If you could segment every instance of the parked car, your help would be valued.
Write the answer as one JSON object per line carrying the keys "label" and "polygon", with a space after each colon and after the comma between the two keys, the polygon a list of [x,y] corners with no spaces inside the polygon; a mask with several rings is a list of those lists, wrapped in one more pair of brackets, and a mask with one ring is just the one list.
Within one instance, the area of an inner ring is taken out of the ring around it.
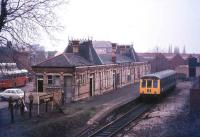
{"label": "parked car", "polygon": [[7,89],[4,91],[0,93],[0,98],[5,99],[7,100],[10,96],[11,97],[15,100],[21,98],[25,97],[24,96],[24,91],[18,88],[13,88],[11,89]]}

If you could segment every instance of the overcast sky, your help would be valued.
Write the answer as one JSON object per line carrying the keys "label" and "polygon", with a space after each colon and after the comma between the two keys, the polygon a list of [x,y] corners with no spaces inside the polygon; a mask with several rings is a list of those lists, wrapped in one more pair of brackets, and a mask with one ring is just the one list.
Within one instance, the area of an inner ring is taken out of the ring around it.
{"label": "overcast sky", "polygon": [[66,5],[58,11],[59,19],[65,27],[64,31],[58,35],[61,40],[58,44],[52,46],[52,42],[48,41],[44,35],[44,40],[41,41],[41,45],[43,45],[50,50],[56,50],[63,51],[66,46],[68,41],[68,37],[72,38],[84,38],[91,37],[95,40],[102,40],[114,42],[121,44],[129,44],[133,43],[136,51],[139,52],[145,52],[152,51],[157,46],[159,46],[161,50],[165,50],[168,51],[169,44],[180,47],[181,51],[184,45],[186,46],[186,52],[195,53],[200,52],[200,5],[200,0],[70,0],[69,4]]}

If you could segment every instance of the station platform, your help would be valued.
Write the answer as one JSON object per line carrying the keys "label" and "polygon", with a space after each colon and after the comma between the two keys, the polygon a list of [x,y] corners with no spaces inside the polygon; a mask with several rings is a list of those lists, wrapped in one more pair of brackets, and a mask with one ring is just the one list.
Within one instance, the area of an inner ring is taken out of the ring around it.
{"label": "station platform", "polygon": [[81,112],[84,113],[91,113],[92,116],[90,118],[87,123],[89,125],[97,123],[108,114],[114,110],[115,109],[127,103],[132,101],[138,97],[139,97],[139,83],[137,83],[135,84],[127,85],[127,86],[120,88],[119,88],[116,90],[107,92],[102,95],[92,97],[88,99],[72,103],[62,107],[64,114],[69,115],[73,114],[74,112],[77,113]]}

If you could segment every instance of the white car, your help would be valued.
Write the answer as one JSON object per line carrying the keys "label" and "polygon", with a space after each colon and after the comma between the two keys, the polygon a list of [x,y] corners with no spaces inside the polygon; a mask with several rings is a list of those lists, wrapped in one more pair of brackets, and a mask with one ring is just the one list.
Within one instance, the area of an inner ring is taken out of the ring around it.
{"label": "white car", "polygon": [[24,91],[20,89],[16,88],[12,88],[14,89],[7,89],[4,91],[0,93],[0,98],[5,99],[9,99],[9,97],[12,97],[14,100],[24,97]]}

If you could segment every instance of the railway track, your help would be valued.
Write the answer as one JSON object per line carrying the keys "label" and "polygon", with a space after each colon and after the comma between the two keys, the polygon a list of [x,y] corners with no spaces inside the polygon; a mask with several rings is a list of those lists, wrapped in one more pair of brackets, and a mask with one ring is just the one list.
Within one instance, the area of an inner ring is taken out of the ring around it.
{"label": "railway track", "polygon": [[89,136],[90,137],[110,137],[114,135],[119,131],[129,124],[129,123],[133,121],[137,118],[142,114],[151,108],[153,104],[141,103],[141,102],[137,104],[133,107],[133,108],[122,116],[110,123],[98,130],[96,132]]}

